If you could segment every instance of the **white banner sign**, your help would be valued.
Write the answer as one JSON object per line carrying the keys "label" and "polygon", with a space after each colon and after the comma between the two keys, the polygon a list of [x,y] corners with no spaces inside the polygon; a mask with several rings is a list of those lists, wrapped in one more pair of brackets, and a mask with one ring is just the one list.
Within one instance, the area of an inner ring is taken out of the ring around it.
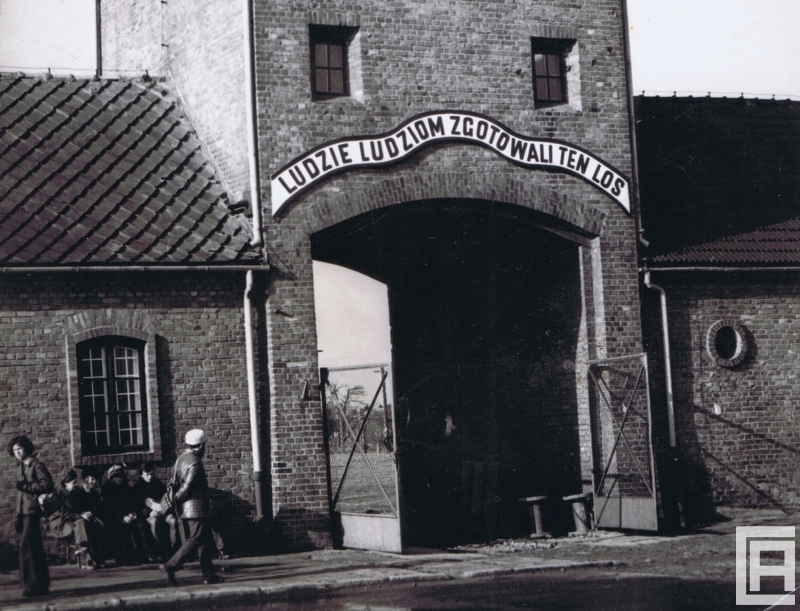
{"label": "white banner sign", "polygon": [[415,116],[391,132],[375,136],[364,136],[335,140],[321,145],[303,154],[275,173],[271,181],[273,216],[277,215],[288,202],[306,190],[332,175],[346,170],[386,165],[401,161],[427,145],[436,142],[455,141],[482,146],[495,152],[515,164],[528,169],[544,169],[572,174],[583,179],[605,193],[630,213],[629,181],[623,174],[594,155],[578,147],[558,140],[529,138],[516,133],[489,117],[469,112],[438,111]]}

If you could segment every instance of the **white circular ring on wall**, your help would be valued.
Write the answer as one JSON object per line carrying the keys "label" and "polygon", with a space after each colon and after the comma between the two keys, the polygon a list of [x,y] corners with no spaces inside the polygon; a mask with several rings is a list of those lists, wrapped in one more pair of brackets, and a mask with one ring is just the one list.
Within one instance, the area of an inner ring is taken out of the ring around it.
{"label": "white circular ring on wall", "polygon": [[709,328],[706,335],[706,350],[711,359],[723,367],[733,367],[741,363],[747,355],[748,345],[744,329],[739,322],[729,319],[715,321]]}

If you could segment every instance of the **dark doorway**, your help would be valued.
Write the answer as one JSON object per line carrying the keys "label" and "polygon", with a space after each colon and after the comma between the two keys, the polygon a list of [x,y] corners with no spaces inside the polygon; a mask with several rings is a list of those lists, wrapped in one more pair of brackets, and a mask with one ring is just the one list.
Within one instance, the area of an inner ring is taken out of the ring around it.
{"label": "dark doorway", "polygon": [[[550,217],[514,206],[468,200],[438,200],[399,205],[358,216],[311,236],[313,259],[346,266],[385,282],[389,288],[404,546],[446,546],[521,535],[529,527],[517,501],[519,497],[546,494],[555,500],[580,490],[578,419],[575,365],[581,315],[578,245],[555,234],[575,229],[556,225]],[[550,511],[551,529],[560,529],[558,510]]]}

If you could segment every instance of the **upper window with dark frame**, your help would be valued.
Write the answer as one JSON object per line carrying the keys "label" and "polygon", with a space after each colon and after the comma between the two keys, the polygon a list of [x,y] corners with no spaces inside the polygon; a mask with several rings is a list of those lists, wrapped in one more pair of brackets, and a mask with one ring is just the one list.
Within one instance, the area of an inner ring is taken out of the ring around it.
{"label": "upper window with dark frame", "polygon": [[310,38],[311,76],[312,93],[314,99],[325,99],[350,95],[348,67],[348,46],[357,29],[353,27],[309,25]]}
{"label": "upper window with dark frame", "polygon": [[538,106],[547,106],[567,103],[567,92],[565,54],[572,41],[532,38],[533,78],[534,99]]}
{"label": "upper window with dark frame", "polygon": [[148,450],[147,411],[144,368],[144,341],[118,336],[105,336],[78,343],[77,348],[78,380],[82,450],[83,455],[112,454]]}

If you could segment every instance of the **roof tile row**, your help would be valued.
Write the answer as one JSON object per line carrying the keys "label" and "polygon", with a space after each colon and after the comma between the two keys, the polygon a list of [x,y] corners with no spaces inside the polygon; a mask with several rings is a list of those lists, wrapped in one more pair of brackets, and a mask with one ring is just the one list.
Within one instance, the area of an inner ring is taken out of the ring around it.
{"label": "roof tile row", "polygon": [[800,219],[793,219],[788,221],[753,231],[682,249],[676,252],[653,257],[652,261],[659,264],[706,265],[792,265],[800,263]]}
{"label": "roof tile row", "polygon": [[152,84],[126,81],[47,79],[0,75],[0,265],[149,264],[190,264],[263,263],[262,255],[250,245],[250,225],[229,213],[225,194],[179,106]]}

